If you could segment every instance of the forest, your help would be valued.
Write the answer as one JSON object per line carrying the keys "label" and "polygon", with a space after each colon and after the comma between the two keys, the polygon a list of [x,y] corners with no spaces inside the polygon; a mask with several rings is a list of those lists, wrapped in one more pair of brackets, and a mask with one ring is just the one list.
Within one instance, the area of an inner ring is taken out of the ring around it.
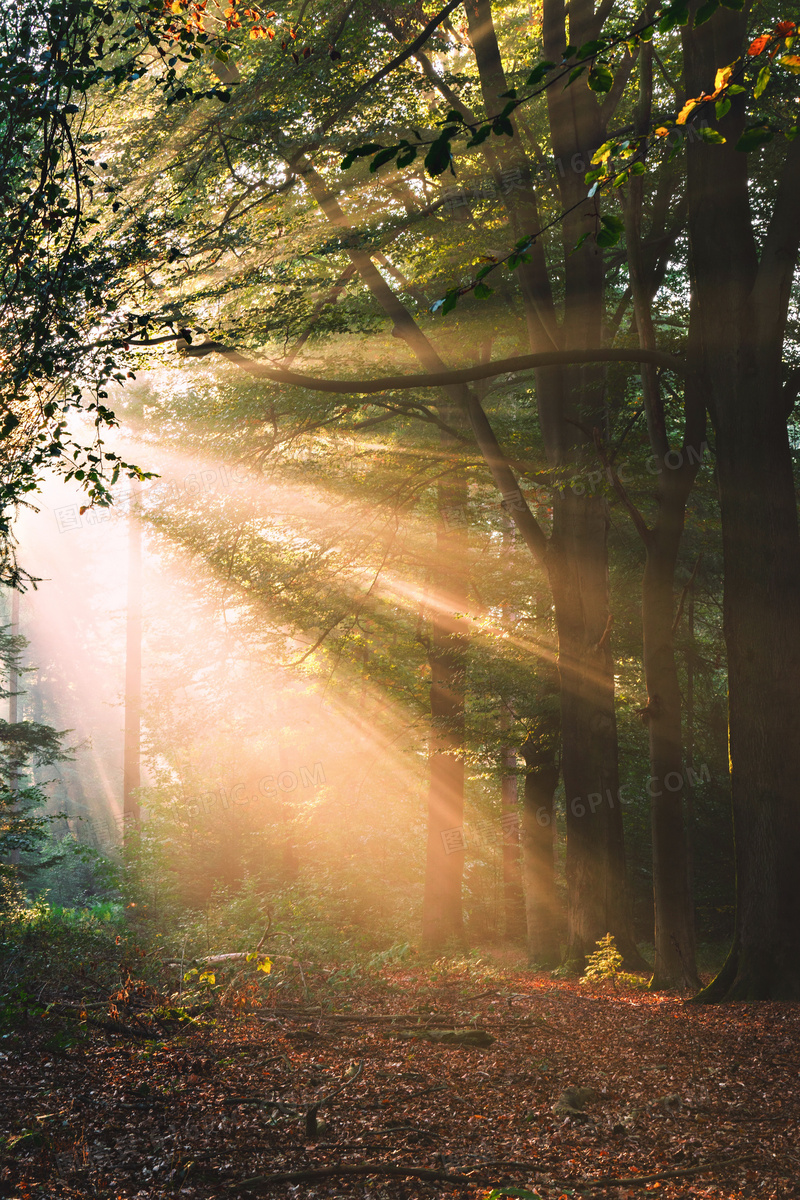
{"label": "forest", "polygon": [[252,1196],[631,1200],[650,1190],[669,1200],[800,1197],[800,525],[800,292],[800,13],[790,0],[402,0],[296,0],[276,11],[240,0],[5,0],[0,7],[0,1054],[0,1196],[23,1200]]}

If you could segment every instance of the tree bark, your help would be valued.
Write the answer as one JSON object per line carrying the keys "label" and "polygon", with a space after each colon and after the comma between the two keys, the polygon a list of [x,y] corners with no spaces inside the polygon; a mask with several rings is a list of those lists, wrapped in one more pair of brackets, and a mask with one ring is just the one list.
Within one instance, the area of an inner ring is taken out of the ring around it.
{"label": "tree bark", "polygon": [[[649,733],[651,828],[652,832],[655,964],[650,986],[652,990],[696,990],[700,983],[696,970],[694,930],[684,813],[681,696],[674,643],[674,584],[687,503],[701,456],[700,443],[705,431],[704,401],[696,377],[685,381],[684,408],[684,443],[676,462],[672,462],[660,381],[652,363],[641,367],[642,387],[649,439],[657,469],[657,513],[653,529],[648,529],[643,519],[628,503],[646,550],[642,589],[643,665],[648,698],[643,714]],[[639,343],[644,349],[655,350],[656,342],[650,307],[658,286],[653,271],[646,270],[642,248],[642,179],[632,179],[628,197],[623,197],[629,276]],[[637,130],[642,137],[650,127],[652,87],[650,47],[644,47]],[[698,329],[697,305],[691,308],[688,336],[688,356],[694,363]]]}
{"label": "tree bark", "polygon": [[141,785],[140,756],[141,719],[142,627],[142,530],[140,516],[140,504],[141,486],[138,481],[132,481],[128,529],[128,567],[126,629],[125,712],[123,771],[123,838],[135,830],[141,820],[141,812],[138,791]]}
{"label": "tree bark", "polygon": [[520,832],[516,752],[513,747],[505,746],[501,748],[503,772],[501,778],[501,819],[504,932],[507,941],[514,943],[524,941],[526,921],[520,854]]}
{"label": "tree bark", "polygon": [[[562,767],[567,795],[568,960],[580,963],[598,938],[612,931],[629,967],[644,965],[635,944],[627,899],[622,818],[619,802],[613,661],[608,640],[607,515],[605,501],[568,485],[554,494],[554,528],[546,559],[555,604],[562,711]],[[604,273],[602,255],[593,243],[574,248],[596,217],[596,203],[585,199],[586,150],[602,143],[603,120],[596,97],[581,80],[570,87],[547,90],[554,156],[565,162],[584,155],[582,171],[566,171],[560,186],[563,209],[575,209],[564,221],[564,319],[558,323],[542,239],[535,239],[519,272],[531,349],[535,352],[555,347],[573,351],[603,344]],[[596,366],[539,369],[536,378],[539,419],[550,466],[560,471],[585,472],[594,455],[585,428],[605,424],[603,374]],[[468,0],[465,6],[487,114],[501,110],[507,83],[494,27],[491,0]],[[520,170],[526,183],[505,200],[515,234],[533,234],[540,228],[539,209],[526,156],[518,136],[493,148],[504,170]],[[567,42],[566,11],[561,0],[545,0],[545,54],[560,57]],[[586,3],[573,3],[570,30],[586,20]]]}
{"label": "tree bark", "polygon": [[[751,204],[748,156],[734,149],[745,123],[744,97],[736,97],[719,126],[725,145],[690,144],[687,151],[690,248],[693,284],[702,320],[703,352],[716,445],[725,577],[724,625],[729,677],[729,736],[737,882],[737,912],[734,945],[724,968],[700,999],[800,999],[800,892],[796,881],[800,849],[800,621],[800,537],[782,377],[782,356],[792,278],[797,265],[800,230],[796,207],[800,184],[800,142],[791,142],[786,150],[773,210],[757,242]],[[713,83],[715,70],[742,55],[747,40],[747,15],[721,10],[712,21],[683,33],[687,95],[696,96],[700,80]]]}
{"label": "tree bark", "polygon": [[436,562],[432,581],[431,634],[428,658],[431,671],[430,702],[429,782],[425,886],[423,900],[422,933],[423,946],[430,952],[441,951],[448,942],[463,942],[462,884],[466,843],[464,832],[464,765],[465,683],[469,633],[466,616],[468,583],[465,528],[466,482],[462,474],[455,472],[442,477],[437,486],[438,523],[436,533]]}
{"label": "tree bark", "polygon": [[526,764],[521,835],[527,935],[527,950],[529,964],[546,967],[556,966],[560,958],[560,907],[557,894],[554,855],[555,822],[554,795],[560,772],[555,761],[555,741],[546,736],[538,739],[528,737],[521,748]]}

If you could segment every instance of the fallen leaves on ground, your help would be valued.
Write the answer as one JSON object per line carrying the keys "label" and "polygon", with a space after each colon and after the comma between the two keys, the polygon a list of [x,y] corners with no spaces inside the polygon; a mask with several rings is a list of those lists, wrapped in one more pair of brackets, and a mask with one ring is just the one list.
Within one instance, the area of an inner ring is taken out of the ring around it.
{"label": "fallen leaves on ground", "polygon": [[[706,1007],[635,991],[608,992],[525,972],[506,972],[493,991],[470,998],[470,979],[456,975],[435,989],[422,971],[386,971],[382,986],[358,985],[343,999],[312,995],[319,1002],[261,1008],[238,1016],[217,1009],[204,1023],[181,1026],[158,1042],[129,1039],[112,1029],[91,1028],[82,1043],[54,1052],[31,1017],[23,1043],[0,1055],[0,1195],[21,1200],[149,1200],[156,1197],[367,1197],[388,1200],[446,1196],[483,1197],[493,1185],[529,1187],[545,1200],[581,1194],[627,1200],[650,1193],[666,1200],[757,1198],[776,1200],[800,1196],[800,1006],[764,1003]],[[365,1172],[372,1163],[387,1173]]]}

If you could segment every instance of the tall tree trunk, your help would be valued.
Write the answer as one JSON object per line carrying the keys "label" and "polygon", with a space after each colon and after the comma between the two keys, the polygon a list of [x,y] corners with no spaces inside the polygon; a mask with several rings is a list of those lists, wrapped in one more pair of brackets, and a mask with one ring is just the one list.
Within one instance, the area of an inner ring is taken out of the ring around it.
{"label": "tall tree trunk", "polygon": [[[622,815],[618,800],[617,732],[614,708],[614,672],[608,639],[607,516],[603,499],[583,496],[569,486],[554,494],[554,530],[546,558],[555,605],[562,704],[562,767],[567,793],[568,960],[580,961],[606,932],[612,932],[629,966],[644,965],[635,944],[627,896]],[[542,239],[535,239],[519,272],[531,350],[596,348],[603,344],[604,271],[601,252],[592,244],[575,247],[596,217],[581,172],[569,171],[560,182],[562,205],[574,210],[564,222],[565,306],[563,321],[558,325]],[[538,370],[536,384],[540,424],[551,468],[581,472],[594,450],[581,428],[605,425],[603,374],[595,367]],[[603,121],[596,97],[581,80],[566,90],[552,87],[548,93],[554,155],[568,163],[602,142]],[[491,0],[469,0],[465,5],[487,113],[498,112],[508,87],[494,27]],[[525,185],[505,197],[515,234],[532,235],[540,228],[539,208],[526,157],[518,136],[493,148],[504,171],[518,171]],[[568,41],[563,0],[545,0],[545,53],[560,56]],[[579,24],[587,4],[575,0],[571,20]]]}
{"label": "tall tree trunk", "polygon": [[[800,850],[800,620],[800,541],[791,454],[786,424],[789,409],[782,379],[782,358],[789,299],[798,256],[797,196],[800,192],[800,142],[794,140],[786,150],[773,210],[756,241],[747,156],[734,148],[745,124],[744,97],[734,97],[729,113],[717,122],[726,144],[688,146],[687,167],[692,278],[703,323],[703,352],[716,445],[725,576],[724,625],[729,677],[729,740],[737,877],[737,912],[734,945],[723,970],[700,997],[706,999],[800,999],[800,893],[796,879]],[[716,69],[737,59],[747,44],[747,15],[721,9],[712,21],[684,32],[687,95],[695,95],[700,79],[712,83]]]}
{"label": "tall tree trunk", "polygon": [[462,883],[466,842],[464,832],[464,760],[465,682],[469,636],[466,615],[468,586],[465,519],[467,484],[461,472],[453,472],[440,478],[437,488],[438,520],[436,534],[436,562],[432,577],[431,632],[428,658],[431,671],[430,700],[431,714],[426,862],[422,926],[423,945],[432,953],[443,948],[448,941],[463,941]]}
{"label": "tall tree trunk", "polygon": [[554,795],[560,772],[555,761],[555,739],[541,734],[538,738],[528,737],[521,748],[526,764],[521,834],[527,934],[528,963],[547,967],[556,965],[560,957],[559,933],[560,911],[556,888],[554,853],[555,828]]}
{"label": "tall tree trunk", "polygon": [[681,511],[680,528],[666,530],[662,527],[648,544],[642,595],[644,663],[648,700],[644,715],[648,728],[651,776],[650,780],[655,922],[655,961],[651,989],[695,989],[700,985],[694,959],[694,932],[690,890],[684,812],[684,766],[682,752],[681,696],[674,647],[674,578],[679,540],[683,523]]}
{"label": "tall tree trunk", "polygon": [[123,825],[124,837],[135,830],[141,818],[138,790],[141,785],[140,751],[141,731],[142,639],[142,532],[140,506],[141,486],[137,479],[132,484],[128,530],[128,565],[126,629],[125,695],[125,712],[123,766]]}
{"label": "tall tree trunk", "polygon": [[[650,986],[654,990],[695,990],[700,984],[696,969],[693,913],[691,903],[684,810],[681,697],[674,643],[674,584],[687,503],[700,461],[700,442],[705,432],[704,399],[697,381],[685,381],[683,447],[672,464],[661,386],[655,368],[646,363],[642,368],[642,388],[650,445],[657,468],[657,514],[652,530],[632,506],[617,476],[613,477],[632,514],[646,551],[642,590],[643,662],[648,701],[643,713],[649,736],[651,821],[653,866],[655,964]],[[642,179],[633,178],[629,195],[623,198],[630,283],[640,347],[649,351],[657,348],[651,308],[657,285],[652,268],[648,273],[642,249]],[[637,133],[643,137],[649,128],[652,104],[652,67],[650,46],[642,50],[640,101],[636,119]],[[687,350],[692,361],[697,360],[698,316],[696,304],[691,308]]]}
{"label": "tall tree trunk", "polygon": [[504,932],[506,940],[510,942],[524,941],[526,924],[520,853],[520,830],[516,749],[504,745],[501,749],[502,772],[501,779],[501,813]]}

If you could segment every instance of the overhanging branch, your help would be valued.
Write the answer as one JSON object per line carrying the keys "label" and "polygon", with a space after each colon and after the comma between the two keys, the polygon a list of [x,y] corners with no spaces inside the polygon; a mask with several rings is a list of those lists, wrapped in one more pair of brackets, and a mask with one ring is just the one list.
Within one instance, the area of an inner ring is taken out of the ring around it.
{"label": "overhanging branch", "polygon": [[[199,358],[217,354],[254,377],[305,388],[314,391],[348,394],[368,394],[394,390],[449,386],[543,367],[605,362],[648,363],[686,375],[690,369],[683,360],[664,352],[638,349],[556,350],[511,357],[465,367],[420,374],[403,374],[366,380],[330,380],[309,376],[249,359],[221,342],[210,341],[186,347],[183,352],[186,357]],[[148,345],[131,341],[131,345]]]}

